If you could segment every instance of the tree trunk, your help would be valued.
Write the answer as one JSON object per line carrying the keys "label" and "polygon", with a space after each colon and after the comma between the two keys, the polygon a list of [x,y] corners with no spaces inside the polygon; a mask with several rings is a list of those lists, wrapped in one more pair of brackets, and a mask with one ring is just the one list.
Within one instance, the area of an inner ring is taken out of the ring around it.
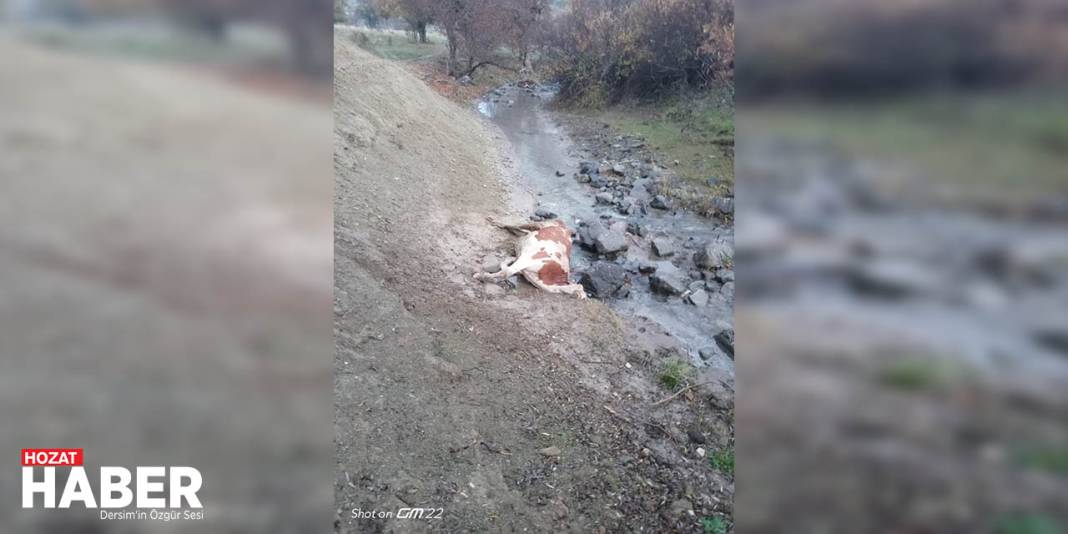
{"label": "tree trunk", "polygon": [[428,43],[427,36],[427,24],[424,22],[419,22],[416,28],[418,36],[418,42],[424,44]]}
{"label": "tree trunk", "polygon": [[455,76],[457,69],[456,62],[457,64],[457,49],[456,36],[454,30],[446,26],[446,33],[448,53],[447,70],[448,75]]}
{"label": "tree trunk", "polygon": [[531,56],[529,49],[524,45],[520,54],[520,63],[522,72],[531,73],[533,72]]}

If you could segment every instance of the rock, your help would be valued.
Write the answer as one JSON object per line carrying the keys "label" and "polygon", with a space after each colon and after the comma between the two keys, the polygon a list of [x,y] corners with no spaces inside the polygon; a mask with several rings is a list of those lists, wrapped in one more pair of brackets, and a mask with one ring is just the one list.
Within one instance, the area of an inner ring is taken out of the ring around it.
{"label": "rock", "polygon": [[789,235],[786,228],[780,220],[768,214],[753,210],[747,210],[744,224],[736,226],[734,232],[734,241],[739,244],[739,253],[754,257],[759,257],[775,255],[783,251],[789,245]]}
{"label": "rock", "polygon": [[622,229],[610,230],[597,237],[594,243],[596,251],[603,254],[611,254],[627,250],[628,246],[624,233]]}
{"label": "rock", "polygon": [[657,270],[657,266],[654,262],[643,261],[638,263],[638,272],[647,274],[655,272]]}
{"label": "rock", "polygon": [[628,246],[625,235],[626,223],[620,221],[607,226],[600,221],[593,221],[580,229],[580,244],[586,248],[602,254],[612,254],[626,250]]}
{"label": "rock", "polygon": [[588,183],[591,181],[591,177],[587,174],[583,173],[577,173],[576,175],[575,173],[575,178],[578,182],[583,183]]}
{"label": "rock", "polygon": [[690,502],[686,499],[678,499],[672,503],[667,513],[669,518],[673,519],[693,514],[693,508]]}
{"label": "rock", "polygon": [[675,248],[671,239],[665,236],[660,236],[652,239],[652,249],[657,256],[666,257],[673,255],[675,252]]}
{"label": "rock", "polygon": [[473,85],[473,81],[470,76],[466,75],[464,75],[457,81],[461,85],[468,86]]}
{"label": "rock", "polygon": [[687,289],[687,283],[682,272],[667,262],[662,262],[663,266],[659,267],[656,273],[650,276],[650,286],[652,290],[663,294],[672,295],[678,295],[684,293]]}
{"label": "rock", "polygon": [[700,357],[703,361],[707,361],[713,358],[717,353],[716,348],[709,346],[700,348],[698,352]]}
{"label": "rock", "polygon": [[494,254],[484,256],[480,264],[481,272],[492,273],[499,272],[501,260]]}
{"label": "rock", "polygon": [[618,210],[621,214],[628,215],[633,215],[640,212],[640,204],[632,198],[628,196],[623,198],[618,205]]}
{"label": "rock", "polygon": [[735,287],[735,282],[726,282],[720,289],[720,294],[729,300],[733,300]]}
{"label": "rock", "polygon": [[734,281],[734,274],[733,270],[727,269],[718,269],[715,273],[715,279],[720,282],[727,282]]}
{"label": "rock", "polygon": [[668,198],[663,195],[657,195],[649,202],[650,207],[658,209],[665,210],[671,209],[671,202]]}
{"label": "rock", "polygon": [[566,174],[565,173],[559,170],[557,170],[556,169],[555,174],[557,177],[562,177]]}
{"label": "rock", "polygon": [[591,186],[598,188],[602,187],[607,185],[607,181],[599,174],[592,174],[590,178],[589,182]]}
{"label": "rock", "polygon": [[598,164],[595,162],[586,160],[588,161],[581,161],[579,165],[579,172],[583,174],[591,175],[598,172]]}
{"label": "rock", "polygon": [[581,274],[579,282],[583,285],[588,295],[596,298],[603,299],[615,296],[618,290],[623,287],[626,282],[626,270],[623,266],[613,263],[601,261],[594,264],[587,270]]}
{"label": "rock", "polygon": [[595,195],[596,203],[599,204],[614,204],[614,199],[611,193],[606,192],[602,192]]}
{"label": "rock", "polygon": [[733,329],[727,329],[717,334],[713,338],[717,345],[733,359],[734,357],[734,350],[733,348],[735,335]]}
{"label": "rock", "polygon": [[616,164],[611,166],[609,170],[613,173],[620,176],[625,176],[625,169],[623,165],[619,164]]}
{"label": "rock", "polygon": [[937,277],[930,268],[919,263],[902,260],[883,260],[868,263],[855,270],[851,275],[851,284],[854,290],[860,293],[883,298],[901,298],[912,295],[929,295],[936,294],[942,285]]}
{"label": "rock", "polygon": [[561,520],[566,518],[569,513],[569,508],[563,503],[558,501],[553,503],[550,507],[556,519]]}
{"label": "rock", "polygon": [[1001,280],[1015,284],[1023,283],[1044,286],[1054,285],[1063,279],[1068,263],[1068,234],[1055,236],[1038,235],[1022,238],[1007,246],[995,246],[981,252],[975,262]]}
{"label": "rock", "polygon": [[627,232],[628,232],[634,235],[641,236],[645,236],[645,231],[643,226],[636,222],[629,222],[627,225]]}
{"label": "rock", "polygon": [[547,220],[556,218],[557,216],[555,213],[545,208],[540,207],[535,210],[535,215],[542,218]]}
{"label": "rock", "polygon": [[1041,345],[1051,350],[1059,352],[1063,354],[1068,354],[1068,330],[1062,327],[1058,328],[1054,326],[1048,326],[1037,329],[1033,334],[1035,341]]}
{"label": "rock", "polygon": [[695,291],[688,296],[687,300],[692,304],[699,307],[703,307],[707,305],[709,300],[708,294],[704,289],[700,289]]}
{"label": "rock", "polygon": [[713,200],[713,206],[718,213],[727,214],[733,214],[734,210],[734,201],[732,198],[718,197]]}
{"label": "rock", "polygon": [[697,447],[695,451],[697,457],[700,458],[705,458],[706,454],[706,450],[705,449],[701,447]]}
{"label": "rock", "polygon": [[689,439],[693,442],[699,444],[705,444],[706,440],[705,436],[699,430],[695,429],[690,429],[686,431],[686,433]]}
{"label": "rock", "polygon": [[550,457],[556,457],[561,455],[561,451],[558,447],[554,446],[550,446],[543,449],[539,450],[539,453],[545,456]]}
{"label": "rock", "polygon": [[719,240],[715,240],[704,244],[693,256],[694,263],[700,268],[712,270],[724,267],[725,263],[733,257],[733,251],[731,245],[725,241]]}

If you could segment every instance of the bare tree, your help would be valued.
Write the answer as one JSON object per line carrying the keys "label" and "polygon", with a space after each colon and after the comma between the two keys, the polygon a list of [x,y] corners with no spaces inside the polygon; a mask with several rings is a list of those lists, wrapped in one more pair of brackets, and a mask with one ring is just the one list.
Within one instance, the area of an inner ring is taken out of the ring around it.
{"label": "bare tree", "polygon": [[438,0],[374,0],[374,5],[380,13],[387,16],[400,18],[406,21],[417,37],[418,42],[427,44],[427,28],[435,22],[435,18],[439,11],[437,7]]}
{"label": "bare tree", "polygon": [[334,12],[334,6],[327,0],[274,0],[267,2],[259,0],[156,0],[165,9],[178,19],[186,21],[218,39],[225,39],[227,26],[234,20],[256,21],[277,27],[286,34],[290,47],[295,68],[306,74],[316,76],[329,76],[332,72],[332,36],[328,31]]}

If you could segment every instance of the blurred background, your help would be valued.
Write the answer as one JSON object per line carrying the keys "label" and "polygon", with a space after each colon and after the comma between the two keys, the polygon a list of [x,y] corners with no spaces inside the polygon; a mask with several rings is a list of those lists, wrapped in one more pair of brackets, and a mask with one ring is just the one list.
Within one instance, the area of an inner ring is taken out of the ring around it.
{"label": "blurred background", "polygon": [[[0,9],[0,333],[0,450],[7,451],[6,476],[0,479],[0,530],[15,532],[319,532],[330,530],[333,513],[332,337],[331,322],[332,261],[331,6],[328,2],[288,0],[1,0]],[[25,447],[83,447],[91,475],[99,465],[191,465],[202,471],[205,520],[171,522],[101,521],[93,510],[49,511],[19,509],[18,449]]]}
{"label": "blurred background", "polygon": [[736,229],[738,372],[736,521],[740,532],[968,532],[1052,534],[1068,530],[1068,102],[1068,4],[1055,0],[750,0],[737,3],[737,81]]}

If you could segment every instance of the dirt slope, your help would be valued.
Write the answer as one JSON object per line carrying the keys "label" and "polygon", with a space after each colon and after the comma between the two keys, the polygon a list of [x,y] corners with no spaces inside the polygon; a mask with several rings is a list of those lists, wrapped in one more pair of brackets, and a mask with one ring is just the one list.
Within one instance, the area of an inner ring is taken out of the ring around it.
{"label": "dirt slope", "polygon": [[[399,66],[370,56],[342,38],[335,40],[335,276],[336,398],[338,530],[348,532],[462,531],[466,532],[563,531],[573,532],[700,531],[700,517],[729,513],[732,484],[698,457],[686,431],[712,439],[729,431],[710,407],[717,401],[709,391],[653,407],[652,402],[666,395],[651,384],[650,354],[629,348],[617,318],[601,304],[540,293],[527,286],[511,293],[470,280],[479,257],[506,244],[506,235],[486,224],[485,216],[506,217],[508,163],[500,157],[494,136],[473,112],[447,101]],[[392,512],[403,506],[442,507],[441,520],[355,519],[351,510]],[[558,456],[539,452],[556,446]]]}
{"label": "dirt slope", "polygon": [[331,251],[329,138],[330,108],[259,94],[189,69],[43,49],[0,35],[0,71],[7,73],[0,95],[0,322],[0,448],[8,452],[24,447],[81,447],[92,479],[99,465],[193,465],[202,471],[204,521],[101,521],[96,510],[21,510],[19,477],[11,467],[0,482],[0,530],[15,532],[223,532],[314,531],[329,525],[331,462],[315,460],[329,455],[331,369],[329,320]]}

